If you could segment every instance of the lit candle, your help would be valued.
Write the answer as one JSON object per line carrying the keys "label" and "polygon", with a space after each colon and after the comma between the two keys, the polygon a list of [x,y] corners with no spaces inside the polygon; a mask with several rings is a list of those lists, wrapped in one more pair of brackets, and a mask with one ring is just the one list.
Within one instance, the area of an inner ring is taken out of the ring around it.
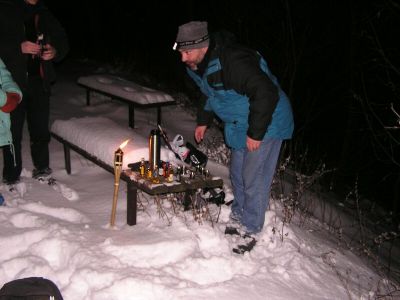
{"label": "lit candle", "polygon": [[121,144],[114,154],[114,192],[113,199],[111,216],[110,225],[114,226],[115,222],[116,210],[117,206],[118,192],[119,188],[120,176],[122,170],[123,162],[123,153],[122,149],[126,146],[129,141],[130,140],[127,140]]}

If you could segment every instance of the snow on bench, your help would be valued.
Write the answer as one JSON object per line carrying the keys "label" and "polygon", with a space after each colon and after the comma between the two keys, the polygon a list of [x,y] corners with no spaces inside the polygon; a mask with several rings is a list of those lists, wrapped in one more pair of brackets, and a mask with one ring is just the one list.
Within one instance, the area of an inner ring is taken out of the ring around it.
{"label": "snow on bench", "polygon": [[[123,148],[124,155],[123,162],[123,169],[126,169],[128,164],[140,161],[142,157],[148,160],[149,153],[148,146],[148,139],[137,134],[131,129],[122,127],[106,117],[85,117],[83,118],[73,118],[69,120],[55,120],[51,127],[51,132],[95,157],[106,164],[113,167],[114,153],[123,142],[128,139],[130,140],[126,147]],[[161,159],[168,160],[171,155],[167,149],[161,148]]]}
{"label": "snow on bench", "polygon": [[107,95],[114,99],[119,100],[129,105],[129,126],[134,129],[134,112],[135,104],[145,107],[157,107],[157,124],[161,124],[161,106],[166,105],[173,104],[175,101],[170,95],[163,92],[145,87],[117,76],[106,74],[96,74],[98,75],[83,76],[78,78],[78,83],[86,89],[86,97],[87,105],[90,105],[90,96],[92,91]]}

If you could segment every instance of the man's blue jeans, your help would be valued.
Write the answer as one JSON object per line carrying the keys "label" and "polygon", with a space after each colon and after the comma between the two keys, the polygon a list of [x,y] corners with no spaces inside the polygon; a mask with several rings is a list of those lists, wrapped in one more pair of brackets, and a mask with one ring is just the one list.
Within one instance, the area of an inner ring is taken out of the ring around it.
{"label": "man's blue jeans", "polygon": [[261,231],[263,227],[265,219],[265,213],[268,207],[270,195],[270,190],[276,167],[282,142],[282,140],[267,137],[262,142],[259,149],[250,152],[246,148],[232,151],[231,157],[230,176],[233,189],[234,199],[232,206],[232,213],[234,218],[238,219],[245,228],[248,233],[257,233]]}

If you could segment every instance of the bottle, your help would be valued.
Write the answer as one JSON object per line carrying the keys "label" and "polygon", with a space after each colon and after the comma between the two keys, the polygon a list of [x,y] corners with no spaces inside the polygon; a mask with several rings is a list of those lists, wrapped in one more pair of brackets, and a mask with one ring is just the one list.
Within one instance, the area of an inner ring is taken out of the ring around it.
{"label": "bottle", "polygon": [[141,158],[141,161],[139,169],[140,175],[141,177],[145,177],[145,173],[146,169],[145,162],[144,158]]}
{"label": "bottle", "polygon": [[152,169],[151,171],[150,166],[148,166],[147,169],[146,174],[147,172],[147,178],[150,179],[152,178]]}
{"label": "bottle", "polygon": [[167,178],[168,176],[168,174],[170,163],[167,162],[163,162],[162,167],[162,173],[164,178]]}
{"label": "bottle", "polygon": [[181,181],[182,171],[182,167],[180,166],[178,166],[176,174],[177,178],[178,183],[179,182]]}
{"label": "bottle", "polygon": [[168,182],[173,182],[174,181],[174,177],[173,173],[170,173],[167,179]]}
{"label": "bottle", "polygon": [[153,175],[152,180],[153,183],[160,183],[159,174],[159,170],[158,165],[155,165],[155,167],[153,171]]}
{"label": "bottle", "polygon": [[169,182],[173,182],[174,178],[174,176],[172,166],[173,165],[169,164],[167,173],[168,175],[167,181]]}
{"label": "bottle", "polygon": [[168,167],[166,173],[167,173],[167,177],[168,177],[172,174],[173,176],[173,170],[171,162],[170,164],[169,162]]}
{"label": "bottle", "polygon": [[156,164],[153,170],[153,177],[156,178],[159,176],[159,169],[157,164]]}
{"label": "bottle", "polygon": [[160,131],[157,129],[152,129],[149,138],[149,159],[150,169],[154,171],[156,167],[156,165],[160,165],[160,152],[161,148],[160,139]]}
{"label": "bottle", "polygon": [[36,57],[39,59],[41,59],[41,55],[42,57],[44,50],[45,52],[44,44],[45,46],[44,35],[43,33],[38,33],[37,36],[37,43],[40,47],[40,51],[37,55]]}

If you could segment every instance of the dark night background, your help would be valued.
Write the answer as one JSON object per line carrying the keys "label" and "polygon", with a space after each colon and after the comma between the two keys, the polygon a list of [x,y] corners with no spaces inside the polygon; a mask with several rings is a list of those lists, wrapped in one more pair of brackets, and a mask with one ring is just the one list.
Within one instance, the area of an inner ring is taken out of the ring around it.
{"label": "dark night background", "polygon": [[400,191],[400,129],[399,119],[390,107],[400,114],[400,98],[399,87],[400,67],[398,41],[400,34],[400,5],[398,1],[387,0],[367,1],[313,0],[219,1],[166,1],[158,0],[136,1],[54,1],[46,0],[46,4],[63,24],[69,36],[71,47],[68,59],[85,59],[105,64],[123,65],[174,91],[184,91],[183,78],[183,67],[177,54],[172,49],[178,26],[190,20],[208,20],[210,31],[226,29],[234,33],[241,42],[259,51],[265,58],[284,89],[290,97],[294,109],[296,126],[294,138],[286,149],[293,159],[296,168],[311,173],[322,164],[335,171],[326,175],[323,182],[327,188],[332,187],[335,192],[345,195],[357,186],[358,192],[388,209],[398,212],[398,203]]}

